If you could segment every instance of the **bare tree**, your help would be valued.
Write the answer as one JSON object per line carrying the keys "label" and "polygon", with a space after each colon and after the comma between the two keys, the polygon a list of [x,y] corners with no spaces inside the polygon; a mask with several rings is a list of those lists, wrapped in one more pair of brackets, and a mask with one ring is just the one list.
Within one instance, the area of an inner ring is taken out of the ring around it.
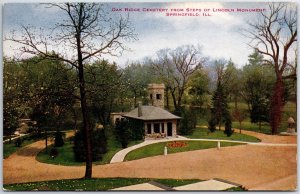
{"label": "bare tree", "polygon": [[265,62],[268,64],[273,66],[276,76],[276,82],[274,86],[273,94],[271,102],[270,115],[271,126],[272,130],[272,134],[276,134],[281,121],[281,114],[284,103],[283,98],[284,89],[283,74],[289,63],[290,49],[297,45],[293,43],[297,42],[297,5],[294,3],[269,3],[267,12],[261,12],[258,21],[253,22],[249,22],[249,29],[246,30],[246,36],[252,39],[249,44],[251,47],[256,49],[259,53],[263,54],[266,58]]}
{"label": "bare tree", "polygon": [[[5,39],[18,43],[22,45],[21,49],[22,53],[27,53],[42,56],[49,59],[57,59],[66,63],[77,70],[78,83],[80,91],[81,110],[83,118],[83,125],[85,137],[86,161],[86,165],[85,178],[91,178],[92,174],[92,158],[91,137],[92,127],[90,124],[87,107],[87,101],[84,71],[84,66],[91,61],[99,58],[105,54],[116,56],[121,55],[125,49],[124,41],[135,39],[135,36],[131,27],[128,16],[125,18],[121,16],[117,19],[109,14],[105,12],[105,8],[103,4],[91,3],[66,3],[62,4],[46,4],[50,8],[59,10],[64,14],[54,27],[50,36],[43,35],[47,32],[38,32],[35,28],[28,26],[22,26],[23,31],[23,35],[20,37],[13,35]],[[58,55],[53,55],[51,50],[55,50]]]}
{"label": "bare tree", "polygon": [[240,135],[242,132],[241,133],[242,128],[242,123],[247,117],[246,111],[240,110],[236,108],[232,113],[232,117],[239,122]]}
{"label": "bare tree", "polygon": [[171,92],[172,97],[175,110],[179,111],[181,107],[182,98],[186,89],[187,89],[187,84],[192,74],[197,70],[202,67],[205,62],[206,62],[206,58],[202,57],[200,49],[192,45],[185,45],[177,48],[173,50],[169,49],[164,49],[157,52],[157,59],[151,63],[156,73],[161,77],[163,81],[166,85],[166,90]]}

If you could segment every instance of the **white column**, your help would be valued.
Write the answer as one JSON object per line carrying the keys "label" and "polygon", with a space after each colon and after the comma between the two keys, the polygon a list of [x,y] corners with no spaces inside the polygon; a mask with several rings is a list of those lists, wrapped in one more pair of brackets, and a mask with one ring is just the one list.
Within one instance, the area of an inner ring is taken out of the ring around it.
{"label": "white column", "polygon": [[151,134],[154,134],[154,123],[152,121],[151,126]]}
{"label": "white column", "polygon": [[147,124],[148,123],[144,122],[144,130],[146,136],[147,134]]}
{"label": "white column", "polygon": [[161,123],[159,123],[159,129],[160,135],[162,132],[162,130]]}
{"label": "white column", "polygon": [[173,120],[172,123],[172,129],[173,137],[176,137],[177,133],[176,132],[177,128],[176,130],[176,120]]}
{"label": "white column", "polygon": [[166,136],[168,136],[168,135],[167,132],[168,134],[167,129],[167,122],[164,122],[164,128]]}

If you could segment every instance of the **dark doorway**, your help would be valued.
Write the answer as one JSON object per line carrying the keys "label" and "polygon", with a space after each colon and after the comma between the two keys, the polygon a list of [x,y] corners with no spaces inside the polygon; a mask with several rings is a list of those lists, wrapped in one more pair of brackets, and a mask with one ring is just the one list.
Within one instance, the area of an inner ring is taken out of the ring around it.
{"label": "dark doorway", "polygon": [[160,127],[159,123],[155,123],[154,126],[154,133],[160,133]]}
{"label": "dark doorway", "polygon": [[167,134],[168,136],[172,136],[172,122],[168,122],[167,125]]}
{"label": "dark doorway", "polygon": [[150,134],[151,134],[151,124],[147,124],[147,133]]}

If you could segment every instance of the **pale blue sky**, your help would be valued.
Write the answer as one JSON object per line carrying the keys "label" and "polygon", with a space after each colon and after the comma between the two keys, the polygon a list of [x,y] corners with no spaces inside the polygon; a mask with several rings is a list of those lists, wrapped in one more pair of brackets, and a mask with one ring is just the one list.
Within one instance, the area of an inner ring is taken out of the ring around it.
{"label": "pale blue sky", "polygon": [[[145,57],[153,57],[156,51],[167,47],[173,48],[186,44],[202,45],[202,54],[212,59],[219,58],[232,59],[237,66],[242,66],[246,64],[248,59],[248,55],[252,52],[251,48],[247,46],[248,41],[241,33],[241,29],[247,27],[246,21],[252,20],[256,20],[258,13],[221,13],[211,12],[211,17],[168,17],[161,13],[130,12],[130,18],[138,36],[138,41],[125,44],[133,51],[123,53],[123,56],[118,58],[107,56],[103,56],[111,61],[115,61],[118,65],[123,66],[128,62],[141,60]],[[56,9],[45,8],[45,5],[35,4],[8,4],[4,5],[3,22],[3,31],[4,37],[13,30],[19,31],[21,25],[29,25],[46,28],[54,25],[56,21],[62,18],[62,14]],[[198,2],[192,2],[190,3],[121,3],[107,4],[108,11],[111,11],[111,7],[122,8],[145,8],[149,7],[168,8],[198,8],[202,9],[207,8],[211,9],[216,8],[265,8],[266,3],[220,3],[214,2],[210,3]],[[4,42],[4,56],[13,56],[16,52],[17,45],[10,42]],[[114,12],[114,14],[123,14],[126,12]]]}

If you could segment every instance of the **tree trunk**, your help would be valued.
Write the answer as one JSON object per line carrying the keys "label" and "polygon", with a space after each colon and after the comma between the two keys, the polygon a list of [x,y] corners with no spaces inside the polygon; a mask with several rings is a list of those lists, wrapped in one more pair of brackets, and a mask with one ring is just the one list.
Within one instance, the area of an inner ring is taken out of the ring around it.
{"label": "tree trunk", "polygon": [[[79,88],[80,90],[80,98],[82,114],[83,121],[84,137],[84,142],[86,153],[86,165],[85,178],[91,178],[92,176],[92,155],[91,134],[91,128],[89,125],[88,116],[87,103],[85,87],[84,70],[83,64],[83,60],[81,48],[81,25],[77,31],[76,38],[77,47],[78,67]],[[79,14],[79,19],[82,19],[83,9],[83,5],[80,5]]]}
{"label": "tree trunk", "polygon": [[82,115],[83,119],[84,137],[84,141],[86,153],[86,165],[85,178],[91,178],[92,176],[92,155],[91,136],[91,132],[88,120],[87,108],[86,97],[85,84],[83,72],[83,69],[82,60],[81,63],[79,61],[79,81],[80,89],[81,103]]}
{"label": "tree trunk", "polygon": [[175,111],[179,110],[178,109],[176,98],[175,93],[175,91],[171,91],[171,93],[173,101]]}
{"label": "tree trunk", "polygon": [[270,111],[270,122],[272,131],[271,131],[273,135],[277,133],[278,132],[278,128],[280,124],[281,120],[281,116],[282,110],[284,104],[283,101],[284,85],[283,81],[282,76],[277,76],[277,78],[273,92]]}
{"label": "tree trunk", "polygon": [[239,122],[240,128],[240,133],[241,135],[241,131],[242,125],[241,127],[241,122]]}

